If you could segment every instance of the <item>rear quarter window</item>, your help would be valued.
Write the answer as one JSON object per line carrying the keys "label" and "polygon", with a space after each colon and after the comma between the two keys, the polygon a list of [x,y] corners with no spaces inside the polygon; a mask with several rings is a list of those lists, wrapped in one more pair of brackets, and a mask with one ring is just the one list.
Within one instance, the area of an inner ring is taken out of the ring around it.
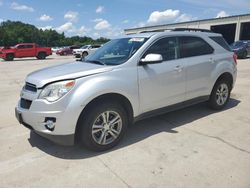
{"label": "rear quarter window", "polygon": [[180,57],[182,58],[198,56],[204,55],[211,54],[214,52],[214,49],[205,41],[201,38],[197,37],[183,36],[184,37],[179,37],[180,53]]}
{"label": "rear quarter window", "polygon": [[230,47],[223,37],[208,37],[211,39],[225,49],[225,50],[230,51],[231,51],[231,48]]}

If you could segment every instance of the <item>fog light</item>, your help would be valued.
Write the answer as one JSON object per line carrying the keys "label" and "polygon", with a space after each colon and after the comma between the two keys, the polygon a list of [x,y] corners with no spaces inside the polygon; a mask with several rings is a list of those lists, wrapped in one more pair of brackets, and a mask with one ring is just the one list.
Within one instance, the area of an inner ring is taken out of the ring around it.
{"label": "fog light", "polygon": [[55,127],[56,118],[45,118],[45,123],[44,123],[46,128],[51,131],[53,131]]}

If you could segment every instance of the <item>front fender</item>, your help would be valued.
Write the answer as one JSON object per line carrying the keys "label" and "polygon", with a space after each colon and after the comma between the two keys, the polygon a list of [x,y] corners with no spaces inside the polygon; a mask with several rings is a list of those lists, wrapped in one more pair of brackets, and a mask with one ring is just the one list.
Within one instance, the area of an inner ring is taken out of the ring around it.
{"label": "front fender", "polygon": [[82,109],[93,100],[98,97],[102,95],[112,93],[119,94],[127,98],[130,102],[133,108],[134,116],[137,116],[139,112],[138,84],[137,79],[137,72],[135,68],[125,68],[121,69],[115,70],[108,72],[102,73],[78,79],[74,91],[71,102],[81,107]]}

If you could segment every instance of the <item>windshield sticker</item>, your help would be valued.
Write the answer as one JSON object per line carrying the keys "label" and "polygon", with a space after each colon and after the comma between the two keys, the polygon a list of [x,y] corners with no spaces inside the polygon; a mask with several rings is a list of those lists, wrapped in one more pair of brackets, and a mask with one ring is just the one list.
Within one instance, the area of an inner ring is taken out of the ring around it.
{"label": "windshield sticker", "polygon": [[128,41],[131,42],[144,42],[145,38],[132,38]]}

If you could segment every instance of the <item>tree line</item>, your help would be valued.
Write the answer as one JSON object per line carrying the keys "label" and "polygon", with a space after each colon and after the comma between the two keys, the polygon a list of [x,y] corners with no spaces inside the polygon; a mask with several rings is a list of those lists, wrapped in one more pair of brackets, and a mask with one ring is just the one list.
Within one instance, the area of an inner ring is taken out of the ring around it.
{"label": "tree line", "polygon": [[78,36],[66,37],[64,33],[59,33],[55,30],[51,29],[47,29],[45,30],[39,29],[33,25],[20,22],[21,21],[5,21],[0,24],[0,46],[13,46],[19,43],[36,43],[42,46],[46,46],[50,47],[57,46],[59,47],[64,46],[76,45],[95,44],[101,44],[105,43],[110,40],[106,38],[101,37],[95,40],[90,37],[85,36],[83,37]]}

